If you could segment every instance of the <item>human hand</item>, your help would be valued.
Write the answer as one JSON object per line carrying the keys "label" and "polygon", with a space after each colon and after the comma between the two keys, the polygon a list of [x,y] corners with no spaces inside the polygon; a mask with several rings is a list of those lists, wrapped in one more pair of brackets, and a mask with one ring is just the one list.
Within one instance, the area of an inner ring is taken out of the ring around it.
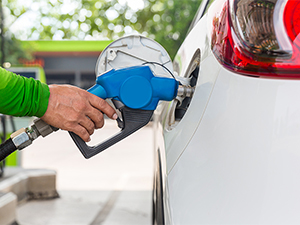
{"label": "human hand", "polygon": [[104,124],[104,117],[102,112],[112,119],[117,119],[117,115],[114,109],[104,100],[84,90],[74,86],[68,85],[49,85],[50,95],[47,112],[40,118],[50,125],[58,128],[76,133],[79,136],[85,141],[90,141],[90,135],[92,135],[95,129],[102,128]]}

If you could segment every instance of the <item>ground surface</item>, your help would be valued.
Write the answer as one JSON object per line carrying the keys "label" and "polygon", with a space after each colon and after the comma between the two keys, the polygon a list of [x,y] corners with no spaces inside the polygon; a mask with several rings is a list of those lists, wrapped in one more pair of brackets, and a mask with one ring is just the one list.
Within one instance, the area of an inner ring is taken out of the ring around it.
{"label": "ground surface", "polygon": [[[152,187],[153,165],[153,149],[152,140],[153,136],[151,126],[148,126],[107,150],[87,160],[81,154],[71,139],[67,132],[59,131],[45,138],[39,138],[29,147],[23,150],[22,157],[22,166],[25,168],[36,168],[53,169],[57,171],[57,188],[61,197],[57,199],[44,201],[31,201],[18,207],[17,216],[20,225],[57,225],[70,224],[74,225],[117,224],[151,224],[151,203]],[[92,137],[92,141],[91,145],[98,143],[118,132],[118,129],[113,121],[107,121],[105,128],[96,132]]]}

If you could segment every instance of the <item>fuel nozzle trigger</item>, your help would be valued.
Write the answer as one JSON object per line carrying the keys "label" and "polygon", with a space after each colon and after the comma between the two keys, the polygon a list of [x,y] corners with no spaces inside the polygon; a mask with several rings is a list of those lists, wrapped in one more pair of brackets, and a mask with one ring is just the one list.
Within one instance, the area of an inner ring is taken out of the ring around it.
{"label": "fuel nozzle trigger", "polygon": [[103,151],[148,124],[160,100],[169,101],[173,100],[177,96],[177,92],[179,83],[174,78],[156,77],[154,76],[149,66],[135,66],[116,70],[113,69],[97,77],[95,85],[88,90],[91,93],[103,99],[111,99],[116,107],[122,113],[122,121],[117,121],[119,126],[122,129],[116,135],[95,146],[88,146],[80,137],[73,133],[69,132],[72,138],[85,158],[89,158]]}

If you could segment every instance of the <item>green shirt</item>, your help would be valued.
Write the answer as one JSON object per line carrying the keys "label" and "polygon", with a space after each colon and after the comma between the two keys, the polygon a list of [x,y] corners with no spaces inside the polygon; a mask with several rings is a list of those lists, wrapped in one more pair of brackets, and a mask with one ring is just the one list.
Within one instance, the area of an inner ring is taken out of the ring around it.
{"label": "green shirt", "polygon": [[43,116],[47,109],[50,93],[48,85],[44,84],[39,81],[32,78],[28,78],[17,75],[4,69],[0,67],[0,113],[9,115],[18,116],[35,116],[39,117]]}

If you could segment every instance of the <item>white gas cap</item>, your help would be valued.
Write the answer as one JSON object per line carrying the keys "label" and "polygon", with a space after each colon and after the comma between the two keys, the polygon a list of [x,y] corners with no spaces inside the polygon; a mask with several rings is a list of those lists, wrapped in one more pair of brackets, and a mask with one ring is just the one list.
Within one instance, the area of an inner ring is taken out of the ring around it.
{"label": "white gas cap", "polygon": [[113,69],[117,69],[124,68],[141,65],[148,65],[156,76],[165,77],[171,77],[171,72],[173,75],[173,67],[172,62],[168,53],[160,44],[153,40],[140,35],[133,35],[129,36],[123,37],[115,41],[108,45],[100,55],[97,62],[95,71],[97,76],[98,76],[109,70]]}

